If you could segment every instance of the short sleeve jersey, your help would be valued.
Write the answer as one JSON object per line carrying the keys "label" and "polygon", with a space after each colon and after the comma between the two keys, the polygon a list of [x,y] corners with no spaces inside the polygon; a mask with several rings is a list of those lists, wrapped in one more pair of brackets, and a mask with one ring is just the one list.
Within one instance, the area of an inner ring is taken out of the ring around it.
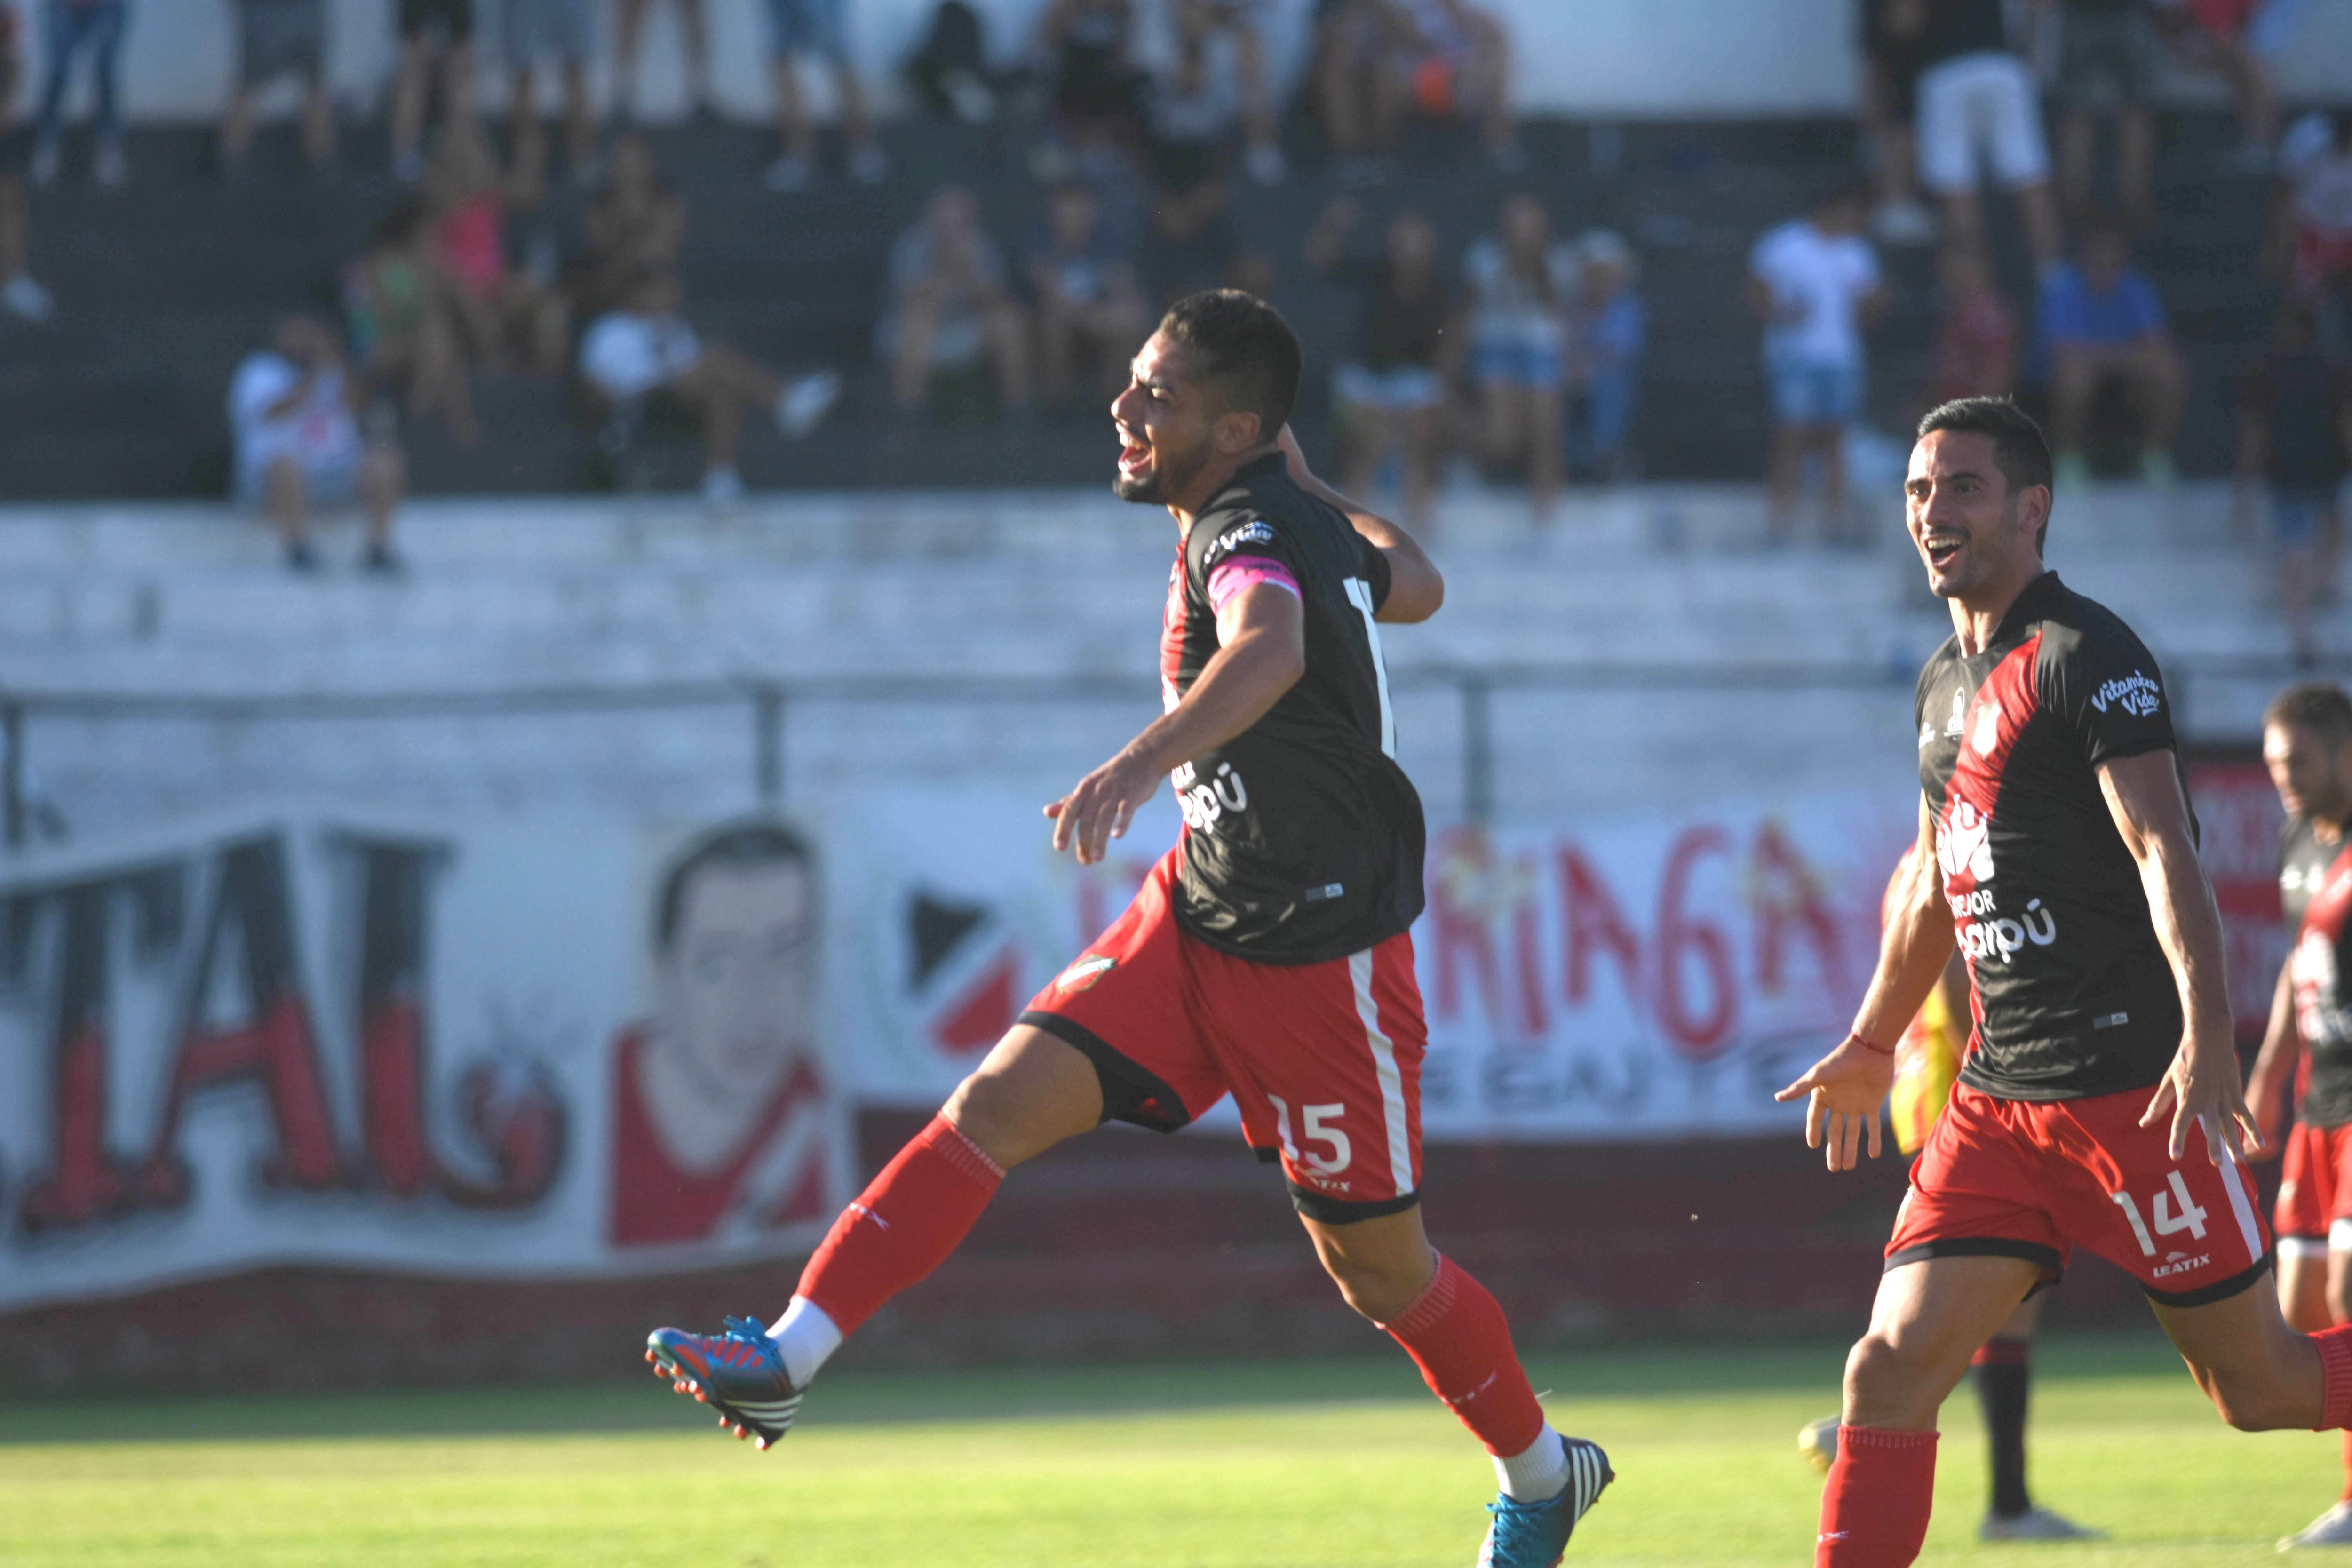
{"label": "short sleeve jersey", "polygon": [[1320,963],[1362,952],[1408,929],[1423,907],[1424,820],[1417,793],[1393,758],[1395,730],[1374,616],[1390,591],[1388,562],[1338,510],[1297,487],[1277,455],[1245,466],[1227,489],[1194,517],[1171,573],[1161,641],[1163,700],[1172,709],[1218,651],[1217,612],[1236,595],[1263,583],[1297,595],[1304,608],[1305,675],[1244,733],[1177,768],[1172,776],[1184,823],[1177,918],[1186,932],[1239,958],[1282,965]]}
{"label": "short sleeve jersey", "polygon": [[2299,1114],[2305,1125],[2328,1129],[2352,1123],[2352,995],[2345,983],[2352,974],[2352,844],[2341,836],[2323,839],[2312,818],[2297,818],[2286,825],[2282,840],[2280,886],[2286,927],[2294,938],[2288,963],[2297,1028],[2309,1055]]}
{"label": "short sleeve jersey", "polygon": [[2179,1046],[2182,1019],[2174,977],[2157,939],[2137,866],[2114,825],[2095,773],[2101,764],[2176,746],[2167,695],[2156,660],[2120,618],[2044,574],[2021,595],[1981,654],[1966,656],[1954,637],[1926,665],[1917,688],[1918,760],[1943,884],[1974,986],[1979,1027],[1960,1076],[1985,1094],[2018,1100],[2064,1100],[2153,1086]]}

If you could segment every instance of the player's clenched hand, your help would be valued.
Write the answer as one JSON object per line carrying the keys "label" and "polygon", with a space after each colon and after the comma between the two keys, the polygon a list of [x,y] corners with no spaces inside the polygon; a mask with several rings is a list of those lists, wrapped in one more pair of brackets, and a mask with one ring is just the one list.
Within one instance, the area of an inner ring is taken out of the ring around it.
{"label": "player's clenched hand", "polygon": [[1894,1058],[1851,1036],[1804,1075],[1774,1096],[1780,1102],[1808,1096],[1807,1146],[1826,1151],[1827,1168],[1832,1172],[1857,1168],[1865,1136],[1869,1157],[1877,1158],[1881,1145],[1881,1110],[1894,1078]]}
{"label": "player's clenched hand", "polygon": [[1104,859],[1109,840],[1124,836],[1136,811],[1157,789],[1162,771],[1131,752],[1124,752],[1087,774],[1066,796],[1044,807],[1045,815],[1055,821],[1053,846],[1056,852],[1074,846],[1079,865],[1092,865]]}
{"label": "player's clenched hand", "polygon": [[2201,1128],[2209,1158],[2217,1168],[2223,1164],[2225,1152],[2242,1156],[2248,1147],[2262,1145],[2261,1130],[2242,1091],[2238,1058],[2225,1035],[2213,1043],[2203,1043],[2193,1034],[2185,1038],[2139,1121],[2146,1128],[2169,1116],[2169,1155],[2177,1163],[2185,1152],[2192,1125]]}

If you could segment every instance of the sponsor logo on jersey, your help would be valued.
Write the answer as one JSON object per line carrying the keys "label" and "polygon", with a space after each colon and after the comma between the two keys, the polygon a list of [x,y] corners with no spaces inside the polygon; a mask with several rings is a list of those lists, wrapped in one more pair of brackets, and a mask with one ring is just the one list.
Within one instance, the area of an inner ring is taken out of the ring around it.
{"label": "sponsor logo on jersey", "polygon": [[2128,676],[2105,682],[2091,699],[2093,707],[2102,714],[2117,706],[2131,716],[2146,718],[2157,712],[2162,702],[2161,689],[2157,681],[2143,672],[2136,670]]}
{"label": "sponsor logo on jersey", "polygon": [[2030,900],[2022,916],[2017,919],[1963,920],[1957,924],[1956,932],[1961,951],[1972,962],[2003,963],[2028,946],[2050,946],[2055,942],[2056,929],[2054,917],[2039,898]]}
{"label": "sponsor logo on jersey", "polygon": [[1979,884],[1990,882],[1995,874],[1989,839],[1990,817],[1979,814],[1972,804],[1963,799],[1953,804],[1937,826],[1937,856],[1947,879],[1959,878],[1964,872]]}
{"label": "sponsor logo on jersey", "polygon": [[1058,976],[1055,983],[1055,989],[1066,994],[1081,993],[1093,987],[1102,976],[1116,967],[1117,958],[1110,956],[1087,954],[1076,961]]}
{"label": "sponsor logo on jersey", "polygon": [[1171,775],[1178,803],[1186,827],[1197,831],[1212,831],[1224,816],[1246,811],[1250,798],[1242,775],[1228,763],[1222,763],[1210,781],[1199,781],[1195,765],[1184,763]]}
{"label": "sponsor logo on jersey", "polygon": [[2212,1257],[2209,1254],[2189,1258],[2179,1254],[2172,1254],[2179,1261],[2168,1261],[2153,1268],[2150,1272],[2151,1279],[2162,1279],[2189,1272],[2210,1264]]}
{"label": "sponsor logo on jersey", "polygon": [[1272,545],[1277,537],[1272,525],[1262,520],[1252,520],[1230,529],[1218,536],[1203,552],[1202,564],[1204,569],[1244,546],[1253,544]]}

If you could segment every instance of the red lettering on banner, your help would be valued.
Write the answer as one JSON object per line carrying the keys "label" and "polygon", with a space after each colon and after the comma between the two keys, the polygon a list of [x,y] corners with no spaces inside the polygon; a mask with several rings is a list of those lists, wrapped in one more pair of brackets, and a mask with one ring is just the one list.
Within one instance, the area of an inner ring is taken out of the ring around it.
{"label": "red lettering on banner", "polygon": [[1767,818],[1759,829],[1751,849],[1749,873],[1756,934],[1756,973],[1760,990],[1768,994],[1780,994],[1787,983],[1787,945],[1792,936],[1810,942],[1824,984],[1840,987],[1843,979],[1843,947],[1838,921],[1817,876],[1788,838],[1779,821]]}
{"label": "red lettering on banner", "polygon": [[1595,957],[1604,953],[1617,963],[1628,994],[1638,997],[1643,990],[1640,941],[1606,882],[1572,842],[1559,850],[1559,868],[1563,900],[1566,952],[1565,996],[1571,1006],[1582,1005],[1591,994]]}
{"label": "red lettering on banner", "polygon": [[[1675,1046],[1686,1055],[1704,1059],[1718,1053],[1730,1040],[1737,1010],[1737,984],[1730,941],[1717,925],[1687,916],[1685,908],[1691,874],[1702,858],[1730,854],[1730,837],[1720,827],[1710,826],[1690,828],[1678,837],[1669,853],[1660,886],[1657,924],[1658,1014]],[[1709,1003],[1705,1012],[1693,1012],[1685,988],[1687,959],[1695,955],[1705,976]]]}
{"label": "red lettering on banner", "polygon": [[1436,1012],[1444,1017],[1458,1017],[1462,1004],[1462,972],[1465,965],[1487,1018],[1498,1021],[1503,1016],[1500,967],[1485,907],[1493,879],[1493,847],[1486,833],[1475,827],[1463,827],[1444,834],[1436,844],[1429,914],[1436,973]]}

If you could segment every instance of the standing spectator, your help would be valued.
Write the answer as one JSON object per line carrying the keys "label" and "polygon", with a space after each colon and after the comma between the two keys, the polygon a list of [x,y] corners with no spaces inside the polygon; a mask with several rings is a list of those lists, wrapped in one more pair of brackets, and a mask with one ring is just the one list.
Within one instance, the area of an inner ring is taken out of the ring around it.
{"label": "standing spectator", "polygon": [[1962,245],[1981,244],[1982,220],[1979,190],[1979,158],[1988,160],[1998,180],[2015,194],[2036,268],[2045,270],[2060,258],[2060,232],[2036,89],[2031,71],[2010,47],[2003,0],[1927,0],[1917,41],[1922,67],[1917,86],[1919,164],[1922,184],[1943,203],[1948,238]]}
{"label": "standing spectator", "polygon": [[391,531],[406,478],[402,455],[389,438],[364,438],[358,416],[364,393],[361,382],[346,369],[331,329],[311,317],[293,316],[279,323],[272,348],[255,352],[241,363],[232,379],[227,405],[234,438],[236,495],[243,504],[261,509],[281,536],[288,565],[298,572],[314,571],[319,563],[310,542],[310,521],[317,509],[363,505],[367,521],[363,566],[373,573],[395,573],[399,563],[391,548]]}
{"label": "standing spectator", "polygon": [[1875,252],[1862,233],[1867,197],[1861,189],[1850,189],[1824,198],[1809,215],[1771,229],[1750,252],[1748,297],[1750,309],[1765,322],[1764,360],[1775,424],[1769,462],[1769,538],[1777,544],[1792,537],[1805,459],[1811,455],[1820,460],[1825,538],[1842,538],[1846,523],[1844,433],[1862,407],[1866,367],[1864,331],[1887,300]]}
{"label": "standing spectator", "polygon": [[1916,98],[1927,0],[1863,0],[1863,43],[1865,69],[1862,115],[1876,195],[1871,229],[1884,243],[1917,246],[1933,241],[1937,228],[1933,216],[1918,198],[1916,131]]}
{"label": "standing spectator", "polygon": [[624,294],[646,273],[677,277],[686,220],[686,202],[664,184],[649,141],[634,132],[619,138],[614,145],[606,184],[591,202],[583,216],[584,249],[572,274],[571,291],[578,316],[587,320],[616,307]]}
{"label": "standing spectator", "polygon": [[467,348],[475,361],[496,369],[517,358],[527,374],[550,377],[562,375],[569,352],[569,310],[564,298],[552,287],[553,279],[509,264],[506,225],[509,209],[530,205],[537,195],[503,177],[478,121],[467,120],[444,127],[424,184],[434,261],[454,283]]}
{"label": "standing spectator", "polygon": [[474,122],[472,38],[475,22],[473,0],[399,0],[397,18],[401,51],[393,92],[391,142],[394,177],[411,184],[425,173],[424,136],[437,75],[445,129]]}
{"label": "standing spectator", "polygon": [[479,435],[470,401],[460,321],[464,307],[454,283],[433,258],[425,203],[413,198],[402,203],[378,224],[365,250],[346,279],[345,296],[359,366],[373,389],[401,395],[411,419],[440,418],[459,446],[472,446]]}
{"label": "standing spectator", "polygon": [[1364,311],[1355,354],[1342,362],[1334,377],[1334,400],[1344,447],[1343,482],[1352,495],[1368,495],[1376,485],[1381,465],[1393,454],[1401,460],[1407,519],[1417,531],[1427,528],[1434,499],[1445,402],[1445,381],[1441,370],[1450,309],[1434,227],[1417,212],[1400,212],[1389,224],[1381,248],[1372,255],[1350,254],[1349,241],[1363,219],[1358,204],[1344,196],[1329,205],[1307,239],[1307,260],[1318,272],[1356,284]]}
{"label": "standing spectator", "polygon": [[2060,192],[2066,213],[2078,223],[2093,209],[2094,158],[2101,119],[2111,116],[2115,126],[2116,173],[2114,200],[2127,222],[2143,226],[2154,220],[2151,184],[2158,131],[2151,102],[2162,47],[2152,0],[2060,0],[2061,55],[2057,89],[2064,108],[2060,143]]}
{"label": "standing spectator", "polygon": [[593,0],[503,0],[501,44],[511,81],[509,148],[520,184],[538,189],[543,183],[548,143],[538,96],[538,66],[550,55],[556,60],[562,85],[562,124],[564,158],[575,184],[593,181],[596,128],[589,73],[595,53]]}
{"label": "standing spectator", "polygon": [[2340,563],[2341,533],[2338,497],[2352,445],[2352,370],[2330,360],[2318,344],[2314,312],[2306,303],[2289,301],[2275,316],[2271,348],[2250,367],[2242,384],[2237,467],[2242,508],[2266,491],[2279,556],[2281,596],[2296,659],[2308,665],[2316,656],[2312,614],[2315,601],[2334,596]]}
{"label": "standing spectator", "polygon": [[842,382],[836,373],[822,370],[783,382],[729,345],[703,341],[682,316],[679,288],[674,277],[648,271],[633,281],[617,308],[596,320],[583,339],[579,363],[583,380],[607,416],[624,412],[655,394],[666,395],[688,411],[702,431],[707,456],[702,496],[713,507],[730,507],[740,499],[743,488],[735,466],[743,414],[749,408],[767,408],[786,438],[798,440],[817,426],[838,396]]}
{"label": "standing spectator", "polygon": [[2179,52],[2191,63],[2222,76],[2235,99],[2243,136],[2240,163],[2252,170],[2266,168],[2279,129],[2278,101],[2267,62],[2284,47],[2304,10],[2298,0],[2171,0],[2159,14]]}
{"label": "standing spectator", "polygon": [[1516,142],[1508,101],[1511,58],[1507,36],[1496,17],[1463,0],[1396,0],[1402,6],[1409,40],[1407,74],[1413,106],[1429,120],[1461,120],[1475,131],[1490,156],[1507,172],[1517,172],[1526,162]]}
{"label": "standing spectator", "polygon": [[1948,246],[1939,256],[1938,321],[1928,381],[1924,392],[1922,411],[1961,398],[2012,395],[2017,383],[2018,337],[2016,311],[2000,289],[1982,251],[1960,246]]}
{"label": "standing spectator", "polygon": [[1470,358],[1468,379],[1475,390],[1480,455],[1489,468],[1521,467],[1527,475],[1531,508],[1538,521],[1548,520],[1564,477],[1563,396],[1566,309],[1576,280],[1577,261],[1573,246],[1553,240],[1549,215],[1536,198],[1522,194],[1503,204],[1497,235],[1475,240],[1465,257],[1466,341]]}
{"label": "standing spectator", "polygon": [[1395,152],[1412,93],[1403,65],[1411,37],[1405,21],[1388,0],[1318,0],[1313,74],[1316,110],[1345,177],[1360,183],[1379,176],[1381,160]]}
{"label": "standing spectator", "polygon": [[932,396],[938,378],[984,366],[993,380],[1001,403],[1019,410],[1030,406],[1029,361],[1024,314],[1010,293],[1002,255],[981,226],[979,205],[969,191],[946,186],[932,195],[923,218],[900,235],[893,248],[888,269],[894,300],[877,331],[882,353],[891,368],[894,395],[902,413],[921,408]]}
{"label": "standing spectator", "polygon": [[974,126],[993,123],[999,110],[1000,83],[989,62],[983,18],[967,0],[940,0],[923,44],[907,61],[904,68],[908,82],[930,112]]}
{"label": "standing spectator", "polygon": [[866,97],[847,53],[844,0],[767,0],[772,30],[771,69],[776,102],[776,124],[782,151],[765,175],[768,189],[782,192],[804,189],[814,175],[814,132],[803,104],[798,70],[798,58],[803,53],[817,55],[829,63],[847,146],[847,169],[860,184],[877,184],[887,176],[888,162],[875,135]]}
{"label": "standing spectator", "polygon": [[[1177,0],[1176,21],[1181,61],[1187,51],[1205,57],[1207,44],[1219,36],[1229,38],[1246,144],[1244,165],[1251,178],[1262,186],[1279,184],[1287,174],[1287,164],[1280,147],[1267,75],[1264,37],[1259,20],[1265,0]],[[1205,60],[1194,71],[1205,75]]]}
{"label": "standing spectator", "polygon": [[44,41],[46,69],[38,109],[36,142],[31,159],[31,175],[35,184],[46,186],[55,181],[60,166],[64,100],[75,56],[89,54],[95,98],[93,174],[100,185],[120,186],[130,174],[120,120],[118,100],[120,50],[129,18],[129,0],[46,0]]}
{"label": "standing spectator", "polygon": [[1097,145],[1128,146],[1136,141],[1147,79],[1133,62],[1134,0],[1050,0],[1037,22],[1034,48],[1052,82],[1052,103],[1062,133],[1081,148]]}
{"label": "standing spectator", "polygon": [[[698,118],[709,118],[714,114],[708,22],[704,0],[673,0],[683,39],[691,110]],[[644,24],[656,0],[618,0],[614,93],[619,115],[625,121],[634,118]]]}
{"label": "standing spectator", "polygon": [[0,0],[0,307],[26,321],[38,324],[52,319],[55,308],[50,293],[34,279],[27,269],[29,222],[24,176],[31,132],[17,120],[16,95],[24,75],[20,16],[11,0]]}
{"label": "standing spectator", "polygon": [[1058,405],[1070,396],[1076,365],[1091,362],[1101,397],[1114,397],[1128,379],[1129,362],[1150,332],[1150,322],[1132,264],[1123,250],[1107,240],[1102,228],[1099,201],[1087,185],[1074,181],[1059,185],[1049,197],[1045,236],[1029,257],[1028,274],[1036,304],[1040,386],[1045,401]]}
{"label": "standing spectator", "polygon": [[1577,281],[1569,310],[1566,367],[1570,458],[1573,470],[1610,483],[1624,479],[1628,465],[1626,447],[1633,421],[1646,338],[1646,308],[1636,289],[1637,259],[1630,245],[1614,231],[1595,228],[1576,242]]}
{"label": "standing spectator", "polygon": [[234,176],[241,168],[255,132],[254,97],[258,90],[288,74],[298,76],[302,83],[301,142],[304,157],[313,172],[322,170],[333,160],[336,122],[325,79],[326,21],[324,0],[236,0],[240,51],[238,75],[219,131],[219,165],[224,175]]}
{"label": "standing spectator", "polygon": [[2344,293],[2352,288],[2352,109],[2339,108],[2330,112],[2307,114],[2290,131],[2280,149],[2277,188],[2267,248],[2271,272],[2284,279],[2297,297],[2324,300],[2329,318],[2322,321],[2323,331],[2337,353],[2345,352]]}
{"label": "standing spectator", "polygon": [[2121,389],[2130,407],[2143,481],[2168,486],[2177,478],[2171,454],[2186,395],[2186,367],[2171,338],[2159,296],[2151,281],[2131,263],[2129,238],[2111,222],[2095,227],[2082,242],[2077,261],[2056,268],[2042,289],[2043,325],[2050,353],[2057,484],[2070,489],[2091,478],[2085,450],[2097,397],[2111,384]]}

